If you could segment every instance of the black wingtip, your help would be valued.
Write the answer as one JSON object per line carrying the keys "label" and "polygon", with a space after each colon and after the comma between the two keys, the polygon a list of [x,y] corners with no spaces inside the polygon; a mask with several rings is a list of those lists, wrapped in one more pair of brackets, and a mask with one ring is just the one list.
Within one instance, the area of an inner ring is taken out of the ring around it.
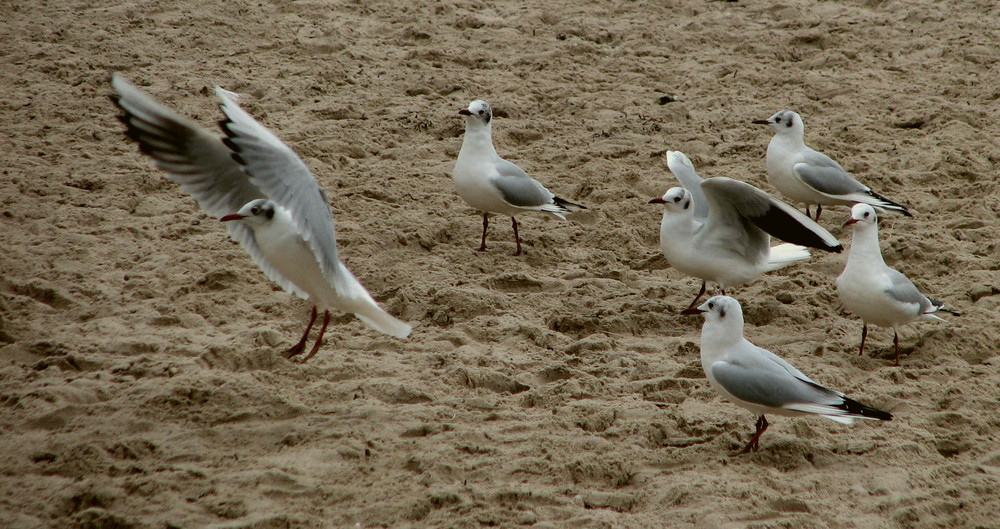
{"label": "black wingtip", "polygon": [[912,217],[912,214],[908,211],[907,207],[889,199],[873,191],[869,190],[867,193],[872,197],[885,203],[877,206],[903,215],[907,217]]}
{"label": "black wingtip", "polygon": [[867,406],[851,399],[845,397],[843,403],[836,407],[844,410],[853,415],[858,416],[886,421],[891,421],[893,417],[890,413]]}
{"label": "black wingtip", "polygon": [[223,143],[234,153],[238,153],[243,152],[239,145],[232,141],[232,136],[228,136],[222,139]]}
{"label": "black wingtip", "polygon": [[554,204],[568,210],[569,207],[577,208],[582,210],[586,210],[588,208],[585,206],[568,201],[557,196],[554,196],[553,199]]}

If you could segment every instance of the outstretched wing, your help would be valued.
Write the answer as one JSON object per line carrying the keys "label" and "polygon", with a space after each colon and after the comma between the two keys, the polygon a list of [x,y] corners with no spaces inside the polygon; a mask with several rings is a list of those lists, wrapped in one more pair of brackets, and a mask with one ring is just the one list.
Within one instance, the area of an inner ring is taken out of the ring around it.
{"label": "outstretched wing", "polygon": [[805,215],[754,186],[725,177],[717,177],[704,180],[701,187],[710,204],[709,215],[705,228],[715,230],[733,230],[741,225],[748,233],[749,240],[759,244],[751,229],[745,226],[750,224],[774,237],[791,243],[833,252],[842,252],[842,247],[834,236]]}
{"label": "outstretched wing", "polygon": [[[112,73],[112,86],[117,93],[112,99],[125,113],[118,118],[127,126],[126,135],[138,143],[141,152],[151,157],[156,167],[164,171],[169,179],[180,184],[181,188],[192,196],[203,210],[216,217],[233,213],[252,200],[267,197],[248,178],[241,167],[231,157],[232,152],[223,142],[221,137],[208,131],[162,105],[117,73]],[[281,274],[265,259],[250,227],[240,222],[231,222],[226,225],[232,239],[238,241],[267,277],[289,292],[304,299],[307,295]]]}
{"label": "outstretched wing", "polygon": [[692,163],[686,155],[679,151],[667,151],[666,156],[668,168],[681,184],[692,196],[694,209],[693,213],[696,220],[703,222],[706,220],[709,214],[709,207],[708,202],[701,187],[702,179],[695,170]]}
{"label": "outstretched wing", "polygon": [[338,263],[336,236],[332,215],[326,195],[303,161],[286,145],[239,106],[234,94],[217,87],[216,92],[222,101],[221,108],[227,119],[220,123],[227,136],[224,142],[232,150],[231,157],[241,165],[252,183],[261,189],[269,199],[280,205],[289,212],[297,231],[315,256],[325,278],[341,295],[352,290],[345,282]]}

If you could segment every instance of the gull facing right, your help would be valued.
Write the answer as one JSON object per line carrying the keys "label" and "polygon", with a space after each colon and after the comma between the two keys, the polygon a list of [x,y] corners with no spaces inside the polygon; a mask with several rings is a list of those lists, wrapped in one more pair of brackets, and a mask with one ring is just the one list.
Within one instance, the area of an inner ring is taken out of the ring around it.
{"label": "gull facing right", "polygon": [[751,123],[769,125],[776,133],[767,147],[766,162],[768,181],[786,197],[806,204],[806,214],[809,215],[809,204],[817,204],[815,221],[819,219],[823,204],[832,205],[852,205],[856,203],[866,203],[885,210],[895,211],[906,216],[911,216],[906,207],[879,195],[857,180],[838,163],[827,156],[806,146],[804,142],[804,124],[798,113],[782,110],[765,120],[755,120]]}
{"label": "gull facing right", "polygon": [[895,366],[899,366],[899,351],[898,328],[907,323],[932,320],[947,321],[937,316],[936,312],[958,313],[944,308],[943,302],[931,299],[920,293],[916,287],[905,275],[887,266],[881,254],[878,237],[877,216],[874,208],[866,204],[856,204],[851,211],[851,217],[844,225],[853,225],[853,239],[846,266],[836,282],[838,295],[844,307],[862,319],[864,323],[859,355],[863,354],[869,323],[894,329]]}
{"label": "gull facing right", "polygon": [[892,414],[872,408],[846,397],[843,393],[819,385],[790,364],[768,350],[758,347],[744,338],[744,321],[741,306],[737,300],[726,296],[715,296],[697,308],[685,309],[687,315],[702,314],[705,318],[701,338],[701,355],[702,365],[711,387],[724,398],[757,414],[756,430],[745,447],[733,456],[758,450],[760,438],[769,425],[764,414],[792,416],[815,414],[840,423],[851,424],[855,418],[887,421],[892,419]]}
{"label": "gull facing right", "polygon": [[310,321],[298,343],[285,351],[284,356],[291,358],[303,352],[311,329],[317,318],[317,306],[324,311],[324,319],[315,343],[303,362],[317,353],[330,318],[330,308],[352,313],[369,326],[383,333],[402,339],[409,335],[411,327],[382,310],[365,288],[338,258],[335,229],[326,194],[302,160],[287,146],[240,107],[235,94],[216,87],[225,118],[220,124],[227,137],[222,138],[163,106],[119,74],[114,72],[111,85],[118,94],[111,99],[125,112],[119,118],[127,127],[126,135],[138,143],[141,152],[153,158],[155,166],[194,197],[203,210],[227,223],[231,239],[238,241],[266,276],[288,292],[311,302],[313,306]]}
{"label": "gull facing right", "polygon": [[521,254],[521,244],[515,215],[525,211],[535,211],[549,213],[565,220],[565,213],[576,212],[587,208],[563,199],[552,193],[518,166],[500,157],[495,150],[492,140],[492,109],[485,101],[475,100],[459,112],[465,119],[465,135],[452,175],[456,191],[472,207],[483,212],[483,229],[481,245],[476,251],[485,252],[489,213],[511,216],[516,245],[515,257]]}
{"label": "gull facing right", "polygon": [[[661,250],[669,263],[681,272],[702,279],[701,290],[687,308],[693,308],[706,291],[706,282],[717,283],[723,289],[751,282],[764,273],[782,268],[811,255],[805,246],[838,253],[843,249],[833,235],[800,212],[751,185],[724,177],[718,177],[702,180],[687,157],[679,151],[668,151],[666,156],[669,169],[685,187],[672,187],[662,197],[653,199],[649,203],[664,204],[664,210],[660,230]],[[770,246],[770,235],[795,244]]]}

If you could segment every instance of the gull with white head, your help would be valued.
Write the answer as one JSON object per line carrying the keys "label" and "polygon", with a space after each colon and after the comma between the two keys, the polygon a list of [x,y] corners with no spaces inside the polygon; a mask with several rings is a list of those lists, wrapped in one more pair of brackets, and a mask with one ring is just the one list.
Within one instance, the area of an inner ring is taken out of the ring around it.
{"label": "gull with white head", "polygon": [[[782,268],[810,257],[807,247],[838,253],[843,249],[834,236],[803,214],[752,185],[724,177],[701,179],[688,158],[681,152],[667,151],[667,166],[684,187],[672,187],[663,196],[649,201],[664,206],[660,230],[660,248],[669,263],[683,273],[702,279],[701,290],[687,308],[693,308],[706,291],[706,282],[717,283],[723,289],[751,282],[764,273]],[[770,246],[771,235],[789,243]]]}
{"label": "gull with white head", "polygon": [[380,332],[399,338],[408,337],[412,327],[383,311],[364,287],[339,259],[333,220],[326,194],[302,160],[287,146],[240,107],[235,94],[216,87],[225,119],[220,122],[226,137],[220,137],[166,108],[116,72],[112,77],[112,85],[117,94],[111,98],[125,113],[118,118],[127,126],[126,136],[138,142],[141,152],[153,158],[155,166],[194,197],[202,209],[226,222],[231,238],[239,242],[266,276],[288,292],[313,303],[311,319],[300,341],[284,353],[289,359],[303,353],[309,333],[317,317],[317,308],[324,310],[324,319],[315,343],[303,362],[317,353],[330,318],[329,308],[353,313],[365,323]]}
{"label": "gull with white head", "polygon": [[920,293],[916,286],[903,274],[887,266],[882,256],[878,238],[877,215],[874,208],[866,204],[856,204],[851,211],[851,216],[844,225],[853,225],[853,239],[845,268],[836,281],[837,291],[844,308],[861,318],[864,322],[859,355],[863,354],[869,323],[880,326],[894,328],[895,365],[899,366],[899,352],[898,329],[905,324],[921,321],[946,321],[936,315],[937,312],[958,313],[945,308],[943,302],[931,299]]}
{"label": "gull with white head", "polygon": [[456,191],[472,207],[483,212],[483,231],[481,245],[477,251],[485,251],[489,213],[511,216],[516,245],[515,255],[521,255],[521,247],[517,221],[515,215],[528,210],[549,213],[565,220],[564,214],[579,211],[587,208],[563,199],[552,193],[518,166],[500,157],[495,150],[492,140],[493,111],[488,103],[476,99],[458,113],[465,118],[465,135],[452,175]]}
{"label": "gull with white head", "polygon": [[745,339],[742,309],[738,301],[728,296],[715,296],[697,308],[685,309],[684,314],[701,314],[705,317],[701,337],[701,355],[702,365],[711,387],[725,399],[749,410],[758,417],[755,432],[743,450],[732,455],[744,454],[759,449],[759,439],[769,425],[764,415],[798,416],[812,414],[845,424],[851,424],[853,419],[892,420],[892,414],[872,408],[846,397],[843,393],[822,386],[773,353],[757,346]]}
{"label": "gull with white head", "polygon": [[775,133],[767,148],[766,161],[768,181],[784,195],[790,199],[805,203],[808,216],[810,204],[817,204],[816,221],[819,217],[824,205],[852,205],[856,203],[866,203],[881,209],[896,212],[906,216],[911,216],[906,207],[880,195],[858,181],[839,164],[826,155],[810,148],[804,144],[804,125],[800,115],[791,111],[783,110],[764,120],[755,120],[751,123],[771,126]]}

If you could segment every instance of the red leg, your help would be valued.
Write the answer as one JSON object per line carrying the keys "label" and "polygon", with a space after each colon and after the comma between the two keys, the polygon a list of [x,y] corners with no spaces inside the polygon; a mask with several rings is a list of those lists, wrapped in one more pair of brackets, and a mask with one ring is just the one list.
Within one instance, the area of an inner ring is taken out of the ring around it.
{"label": "red leg", "polygon": [[867,323],[863,323],[863,329],[860,349],[859,353],[859,357],[863,355],[867,334]]}
{"label": "red leg", "polygon": [[517,256],[521,255],[521,244],[518,231],[518,224],[515,217],[511,217],[513,229],[515,237],[516,245],[516,252],[512,255]]}
{"label": "red leg", "polygon": [[317,311],[316,306],[313,306],[310,320],[299,342],[295,345],[283,352],[283,356],[287,358],[291,358],[302,353],[304,350],[309,333],[317,317]]}
{"label": "red leg", "polygon": [[321,345],[323,336],[331,317],[329,310],[324,311],[324,319],[322,325],[315,343],[313,347],[307,356],[302,359],[301,362],[304,363],[314,356],[318,351]]}
{"label": "red leg", "polygon": [[894,336],[895,358],[895,366],[899,366],[899,348],[898,333],[897,333],[894,328]]}
{"label": "red leg", "polygon": [[744,449],[736,453],[730,455],[735,456],[745,454],[759,449],[759,440],[761,436],[768,427],[769,425],[764,415],[761,415],[758,419],[755,425],[756,431]]}
{"label": "red leg", "polygon": [[488,213],[483,213],[483,229],[481,245],[476,251],[482,252],[486,251],[487,247],[486,246],[486,242],[488,223]]}
{"label": "red leg", "polygon": [[806,213],[807,217],[812,218],[810,210],[810,207],[807,203],[806,208]]}
{"label": "red leg", "polygon": [[705,294],[706,290],[706,283],[703,279],[700,290],[698,294],[685,310],[689,310],[695,308],[696,308],[697,304],[701,297]]}
{"label": "red leg", "polygon": [[814,220],[818,222],[820,215],[822,211],[822,205],[820,204],[817,205],[816,216]]}

